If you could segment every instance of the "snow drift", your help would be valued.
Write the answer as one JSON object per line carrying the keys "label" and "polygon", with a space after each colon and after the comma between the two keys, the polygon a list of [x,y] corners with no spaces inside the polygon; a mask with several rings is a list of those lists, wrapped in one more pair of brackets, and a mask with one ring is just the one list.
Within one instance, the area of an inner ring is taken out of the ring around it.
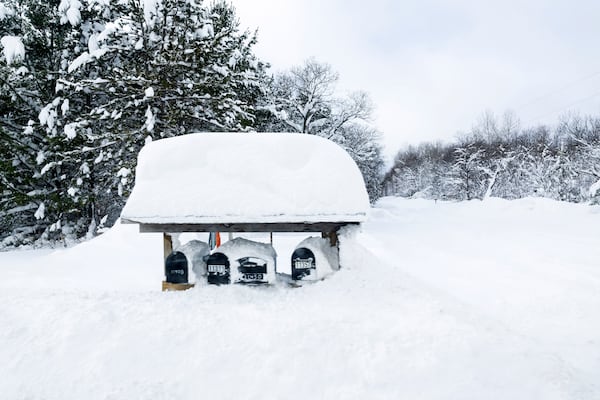
{"label": "snow drift", "polygon": [[[600,398],[599,374],[600,368],[600,245],[600,208],[536,199],[509,201],[494,199],[457,203],[385,198],[376,205],[362,231],[341,233],[340,270],[322,281],[298,288],[201,285],[185,292],[159,292],[162,275],[162,240],[159,234],[139,234],[135,226],[119,225],[100,237],[65,251],[0,253],[0,390],[5,399],[194,399],[456,399],[475,400],[538,399],[595,400]],[[295,236],[275,235],[274,243],[280,265],[288,262],[292,249],[301,241]]]}

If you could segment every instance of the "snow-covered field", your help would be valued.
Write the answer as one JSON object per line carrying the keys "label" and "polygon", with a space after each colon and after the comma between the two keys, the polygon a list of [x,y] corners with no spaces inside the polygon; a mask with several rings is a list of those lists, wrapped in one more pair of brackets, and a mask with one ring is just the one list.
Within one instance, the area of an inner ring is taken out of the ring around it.
{"label": "snow-covered field", "polygon": [[[120,225],[102,236],[70,249],[0,253],[0,399],[513,399],[600,399],[600,208],[538,199],[453,203],[384,198],[374,208],[362,232],[342,240],[341,270],[323,281],[297,289],[281,287],[199,286],[186,292],[160,292],[162,243],[158,234],[138,234],[135,226]],[[288,250],[300,239],[275,235],[279,265],[288,263]]]}

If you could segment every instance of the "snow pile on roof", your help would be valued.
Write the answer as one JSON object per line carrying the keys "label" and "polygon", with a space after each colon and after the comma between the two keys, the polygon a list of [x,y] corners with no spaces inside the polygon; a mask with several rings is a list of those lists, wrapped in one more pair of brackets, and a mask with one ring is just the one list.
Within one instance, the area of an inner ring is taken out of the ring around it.
{"label": "snow pile on roof", "polygon": [[122,213],[123,219],[143,223],[200,223],[349,222],[363,222],[370,205],[362,176],[355,163],[343,149],[331,141],[311,135],[274,133],[199,133],[150,142],[139,153],[135,186]]}

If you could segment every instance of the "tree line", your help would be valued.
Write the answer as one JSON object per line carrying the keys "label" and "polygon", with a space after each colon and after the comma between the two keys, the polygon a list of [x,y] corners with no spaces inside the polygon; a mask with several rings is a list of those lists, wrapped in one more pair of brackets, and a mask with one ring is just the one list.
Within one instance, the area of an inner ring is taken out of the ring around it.
{"label": "tree line", "polygon": [[384,194],[405,197],[421,197],[430,199],[457,200],[483,199],[491,196],[509,199],[515,199],[531,196],[540,196],[562,201],[599,203],[600,197],[600,118],[594,117],[566,116],[554,127],[542,125],[529,128],[521,128],[518,119],[510,112],[499,119],[487,111],[468,134],[464,134],[451,144],[426,143],[401,150],[394,159],[393,165],[383,178]]}
{"label": "tree line", "polygon": [[269,64],[257,58],[252,49],[258,40],[256,33],[242,30],[232,5],[224,1],[205,2],[186,0],[164,0],[153,3],[140,0],[107,1],[91,0],[1,0],[0,8],[0,245],[7,246],[53,242],[93,236],[116,220],[132,188],[137,154],[145,143],[156,139],[203,131],[253,131],[293,132],[320,135],[335,141],[348,150],[362,171],[370,196],[374,199],[380,195],[382,160],[379,133],[369,122],[373,107],[367,94],[359,92],[342,97],[336,96],[337,73],[327,64],[310,59],[303,64],[278,74],[269,74]]}

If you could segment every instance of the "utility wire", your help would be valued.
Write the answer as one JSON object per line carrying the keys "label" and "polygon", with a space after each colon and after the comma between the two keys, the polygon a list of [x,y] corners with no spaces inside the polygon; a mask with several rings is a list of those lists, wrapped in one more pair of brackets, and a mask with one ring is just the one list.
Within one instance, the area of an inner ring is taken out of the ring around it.
{"label": "utility wire", "polygon": [[[561,92],[575,85],[593,78],[600,75],[600,71],[598,71],[570,82],[555,90],[553,90],[535,98],[515,108],[516,115],[519,115],[519,111],[529,106],[537,103],[545,99]],[[568,109],[574,105],[587,101],[600,95],[600,91],[583,99],[580,99],[564,107],[539,115],[534,118],[528,119],[524,124],[519,121],[515,121],[509,128],[511,130],[520,125],[525,126],[542,118]]]}
{"label": "utility wire", "polygon": [[560,93],[569,88],[575,85],[600,75],[600,70],[591,74],[570,82],[559,88],[546,93],[533,99],[533,100],[527,102],[515,108],[517,109],[521,109],[529,106],[554,95]]}
{"label": "utility wire", "polygon": [[529,119],[524,125],[526,125],[540,119],[553,114],[567,110],[575,105],[579,104],[594,98],[598,96],[600,96],[600,90],[592,95],[578,100],[569,104],[569,105],[554,110],[537,116],[537,117]]}

